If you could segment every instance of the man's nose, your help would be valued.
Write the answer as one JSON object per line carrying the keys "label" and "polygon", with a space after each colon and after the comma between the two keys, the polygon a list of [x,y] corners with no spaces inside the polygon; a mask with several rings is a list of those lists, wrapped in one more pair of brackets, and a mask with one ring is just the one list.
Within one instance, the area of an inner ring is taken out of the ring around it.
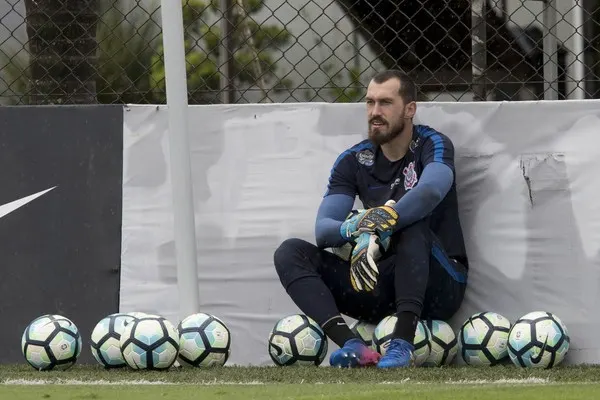
{"label": "man's nose", "polygon": [[372,107],[371,114],[373,116],[380,116],[381,114],[381,109],[379,105],[377,104],[376,104]]}

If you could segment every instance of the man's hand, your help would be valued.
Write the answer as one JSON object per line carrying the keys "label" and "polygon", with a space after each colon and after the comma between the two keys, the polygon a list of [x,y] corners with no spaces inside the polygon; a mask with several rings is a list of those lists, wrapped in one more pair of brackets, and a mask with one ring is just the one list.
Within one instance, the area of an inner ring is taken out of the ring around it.
{"label": "man's hand", "polygon": [[382,255],[389,247],[390,237],[388,236],[383,242],[375,233],[364,232],[359,235],[352,253],[351,260],[350,273],[351,283],[355,291],[371,291],[375,288],[378,278],[379,273],[377,264]]}
{"label": "man's hand", "polygon": [[[392,228],[380,232],[376,231],[374,232],[364,229],[358,233],[358,237],[351,256],[351,265],[350,272],[352,285],[355,291],[369,291],[373,290],[377,282],[379,272],[377,265],[382,255],[388,250],[391,240]],[[390,208],[395,216],[392,227],[394,226],[397,219],[397,214],[392,207],[396,202],[393,200],[388,200],[383,207],[377,208]]]}
{"label": "man's hand", "polygon": [[340,232],[343,238],[349,241],[357,238],[361,233],[366,232],[378,233],[381,237],[386,237],[390,236],[398,220],[398,214],[391,206],[395,204],[395,200],[389,200],[384,206],[376,207],[370,209],[358,211],[343,222],[340,228]]}
{"label": "man's hand", "polygon": [[365,214],[368,210],[362,209],[358,210],[352,210],[340,227],[340,234],[345,240],[350,242],[355,243],[358,236],[356,229],[357,229],[357,223]]}

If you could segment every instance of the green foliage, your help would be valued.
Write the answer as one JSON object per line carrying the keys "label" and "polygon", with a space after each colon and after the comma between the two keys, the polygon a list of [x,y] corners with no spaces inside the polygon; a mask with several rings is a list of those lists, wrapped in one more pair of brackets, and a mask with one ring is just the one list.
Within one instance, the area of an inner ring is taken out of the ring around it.
{"label": "green foliage", "polygon": [[[274,53],[288,46],[291,36],[286,29],[273,25],[260,25],[252,19],[252,14],[262,11],[264,0],[250,0],[244,2],[245,11],[240,10],[240,6],[234,8],[232,26],[231,47],[235,50],[233,58],[232,76],[235,77],[239,86],[254,86],[261,80],[266,84],[265,91],[288,86],[289,82],[278,79],[276,74],[277,68]],[[203,21],[220,19],[219,0],[212,0],[209,4],[199,0],[184,0],[183,18],[186,35],[185,40],[186,66],[188,77],[189,104],[210,103],[219,102],[218,95],[220,85],[219,60],[221,37],[221,31],[218,24],[208,25]],[[151,85],[154,89],[154,97],[157,102],[165,102],[165,77],[162,42],[152,61]]]}
{"label": "green foliage", "polygon": [[[345,103],[352,103],[361,101],[365,93],[365,89],[364,85],[360,80],[360,73],[361,71],[355,68],[349,68],[345,67],[342,71],[336,73],[330,78],[329,83],[325,86],[329,87],[328,94],[333,98],[332,102]],[[329,72],[331,68],[327,66],[324,71]]]}
{"label": "green foliage", "polygon": [[[101,1],[100,20],[97,29],[98,52],[97,73],[97,90],[99,103],[132,103],[137,104],[162,103],[166,101],[163,58],[162,35],[156,21],[160,21],[159,2],[141,4],[132,11],[124,6],[129,4],[127,0]],[[235,6],[232,37],[234,85],[241,89],[256,86],[260,78],[266,92],[289,86],[289,81],[278,79],[276,61],[279,57],[276,52],[286,49],[292,36],[285,28],[268,24],[260,25],[251,18],[264,7],[264,0],[246,0],[238,2],[244,4],[244,10]],[[183,9],[189,100],[190,104],[201,104],[219,102],[218,94],[220,77],[218,69],[221,36],[218,22],[220,18],[219,1],[183,0]],[[8,89],[0,89],[0,97],[12,104],[26,103],[29,58],[25,47],[19,51],[3,49],[0,53],[0,84],[3,80]]]}
{"label": "green foliage", "polygon": [[98,72],[97,83],[98,101],[104,104],[123,103],[141,104],[154,102],[150,76],[153,59],[160,39],[160,27],[150,18],[151,14],[141,13],[132,14],[122,11],[121,7],[103,1],[103,8],[100,12],[100,22],[97,29],[98,53]]}
{"label": "green foliage", "polygon": [[16,50],[13,48],[10,49],[4,48],[0,50],[0,104],[11,105],[29,104],[29,97],[27,94],[27,87],[30,77],[30,72],[28,68],[28,63],[27,52],[22,49]]}

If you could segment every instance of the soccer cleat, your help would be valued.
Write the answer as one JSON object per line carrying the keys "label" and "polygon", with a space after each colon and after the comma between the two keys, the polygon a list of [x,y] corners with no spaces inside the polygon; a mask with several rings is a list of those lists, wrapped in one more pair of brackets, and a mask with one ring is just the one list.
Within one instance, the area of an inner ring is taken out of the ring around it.
{"label": "soccer cleat", "polygon": [[351,339],[345,342],[343,347],[333,352],[330,357],[330,365],[335,367],[344,368],[360,367],[372,365],[376,365],[380,358],[380,354],[370,348],[360,339],[356,338],[357,339]]}
{"label": "soccer cleat", "polygon": [[402,339],[392,339],[388,347],[384,356],[379,361],[377,365],[378,368],[397,368],[414,366],[414,346],[408,342]]}

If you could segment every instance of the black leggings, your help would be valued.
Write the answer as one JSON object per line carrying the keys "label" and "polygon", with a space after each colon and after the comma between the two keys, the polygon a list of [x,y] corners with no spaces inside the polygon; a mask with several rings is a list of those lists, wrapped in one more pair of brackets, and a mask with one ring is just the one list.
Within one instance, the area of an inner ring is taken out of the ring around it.
{"label": "black leggings", "polygon": [[422,319],[436,319],[447,320],[455,314],[462,303],[469,269],[457,261],[448,257],[426,222],[422,220],[394,234],[390,248],[379,263],[379,277],[375,290],[371,292],[355,292],[350,282],[349,263],[329,252],[318,248],[305,240],[294,238],[284,241],[274,253],[274,264],[282,284],[301,311],[321,324],[342,313],[359,320],[376,324],[386,316],[409,310]]}

